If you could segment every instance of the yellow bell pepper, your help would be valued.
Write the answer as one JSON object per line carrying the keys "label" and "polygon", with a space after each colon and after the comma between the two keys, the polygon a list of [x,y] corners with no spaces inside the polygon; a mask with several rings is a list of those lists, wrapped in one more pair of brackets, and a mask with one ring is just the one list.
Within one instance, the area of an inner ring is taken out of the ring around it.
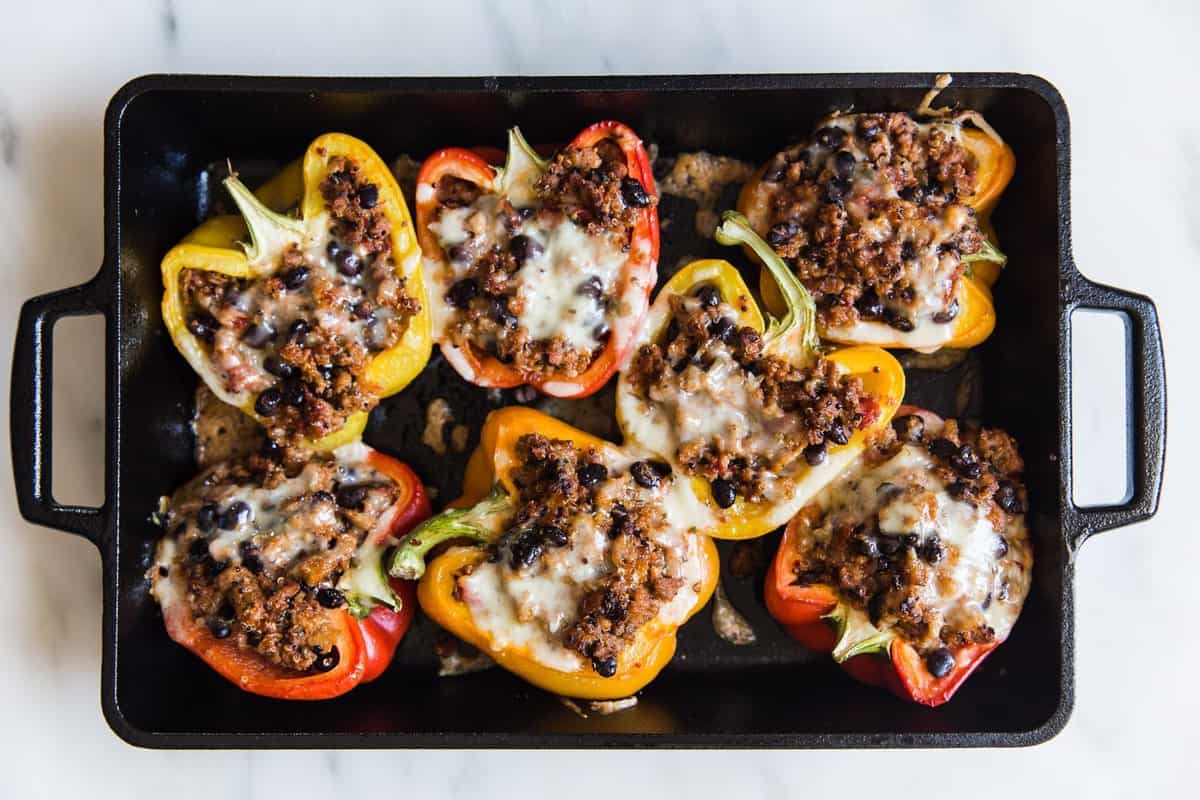
{"label": "yellow bell pepper", "polygon": [[[863,382],[864,391],[878,402],[878,413],[866,427],[854,432],[845,445],[829,447],[825,461],[817,466],[801,466],[790,482],[788,499],[773,503],[749,503],[739,496],[729,508],[721,508],[713,498],[710,482],[697,476],[690,479],[697,501],[704,507],[696,515],[710,519],[707,527],[700,526],[705,534],[722,539],[744,539],[758,537],[784,524],[824,486],[863,453],[871,433],[889,424],[905,393],[905,377],[902,367],[885,349],[869,346],[856,346],[827,352],[824,356]],[[639,345],[661,339],[671,319],[670,298],[693,294],[698,287],[707,284],[716,287],[723,301],[735,310],[739,327],[750,327],[764,335],[764,351],[794,364],[808,363],[815,351],[815,310],[811,298],[795,276],[763,240],[755,234],[743,216],[735,212],[727,212],[716,236],[723,244],[740,244],[752,249],[785,289],[784,315],[767,326],[738,270],[726,260],[695,261],[676,273],[659,292],[651,308]],[[635,388],[626,370],[622,372],[618,383],[616,409],[619,424],[627,443],[633,442],[676,465],[675,452],[659,452],[660,428],[671,422],[653,411]],[[668,436],[665,441],[674,444],[675,436]]]}
{"label": "yellow bell pepper", "polygon": [[[414,530],[394,553],[390,570],[393,577],[420,578],[417,591],[418,601],[425,613],[442,627],[491,656],[502,667],[538,687],[563,696],[596,700],[629,697],[652,681],[673,656],[678,626],[651,619],[619,655],[616,675],[602,677],[585,665],[572,672],[541,665],[525,646],[500,645],[474,621],[470,607],[458,598],[457,578],[487,558],[487,546],[502,532],[505,521],[513,510],[512,498],[518,493],[509,473],[517,464],[516,442],[525,434],[538,433],[553,439],[569,440],[580,447],[614,451],[615,446],[532,409],[516,406],[493,411],[484,423],[480,445],[469,460],[462,496],[446,511]],[[710,538],[699,537],[705,576],[688,618],[706,604],[716,586],[720,559]],[[437,545],[472,539],[473,546],[451,546],[426,565],[425,556]]]}
{"label": "yellow bell pepper", "polygon": [[[397,276],[403,278],[405,291],[419,302],[422,309],[410,318],[400,342],[372,357],[363,377],[366,389],[379,398],[398,393],[424,368],[432,348],[431,324],[420,265],[420,251],[407,205],[388,167],[368,145],[348,135],[332,133],[314,139],[301,161],[294,162],[252,195],[235,177],[225,181],[242,214],[217,217],[206,221],[166,254],[161,265],[164,288],[162,307],[163,320],[177,348],[218,397],[264,423],[255,410],[256,395],[247,391],[236,394],[226,391],[213,367],[206,347],[188,330],[180,277],[184,269],[213,271],[237,278],[260,278],[274,274],[279,264],[279,255],[287,245],[302,241],[313,225],[322,225],[328,210],[319,187],[330,171],[329,161],[339,156],[358,166],[359,175],[379,189],[377,206],[391,223],[391,252]],[[350,414],[343,426],[309,445],[329,450],[359,437],[367,421],[367,411]],[[287,214],[294,209],[299,210],[299,219]],[[249,234],[251,245],[242,244]]]}
{"label": "yellow bell pepper", "polygon": [[[980,226],[986,237],[984,246],[979,253],[964,258],[969,270],[959,282],[955,295],[960,311],[954,322],[950,338],[936,347],[967,348],[983,343],[994,330],[996,319],[990,288],[995,283],[1007,259],[996,247],[996,238],[990,215],[1015,171],[1015,155],[1008,145],[977,129],[963,127],[962,144],[975,157],[977,164],[977,188],[975,194],[962,200],[975,210]],[[753,221],[760,234],[765,234],[764,222],[770,194],[762,178],[767,167],[764,163],[743,187],[738,200],[738,209]],[[911,335],[877,322],[863,322],[872,335],[869,342],[827,330],[820,331],[823,339],[844,344],[872,344],[887,348],[913,347]],[[760,272],[759,289],[765,306],[774,313],[783,313],[785,302],[765,265]]]}

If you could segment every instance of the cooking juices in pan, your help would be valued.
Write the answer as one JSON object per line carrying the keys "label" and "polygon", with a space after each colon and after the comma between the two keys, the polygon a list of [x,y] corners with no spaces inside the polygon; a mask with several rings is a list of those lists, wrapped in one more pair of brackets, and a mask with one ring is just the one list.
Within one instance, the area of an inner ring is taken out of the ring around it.
{"label": "cooking juices in pan", "polygon": [[[152,579],[172,636],[245,689],[278,697],[329,698],[379,674],[389,660],[413,610],[398,581],[419,579],[419,604],[434,621],[534,685],[567,697],[626,698],[651,682],[674,654],[677,629],[713,594],[719,565],[711,538],[751,538],[788,525],[765,586],[768,610],[801,643],[830,652],[853,676],[929,706],[944,702],[1010,631],[1028,591],[1033,557],[1025,529],[1021,460],[1010,437],[909,408],[893,420],[905,392],[904,370],[880,345],[925,350],[979,344],[996,321],[989,288],[1004,261],[986,218],[1012,173],[1012,153],[977,115],[931,111],[929,122],[901,113],[833,116],[808,141],[775,155],[749,182],[715,234],[720,244],[741,246],[763,266],[760,290],[775,318],[763,316],[735,267],[721,260],[694,261],[667,281],[643,325],[658,258],[657,192],[640,139],[619,122],[597,123],[545,158],[513,127],[502,168],[490,150],[441,149],[421,165],[414,232],[395,182],[365,145],[338,135],[316,140],[304,159],[254,195],[233,178],[227,182],[247,225],[226,217],[208,222],[164,259],[165,315],[177,345],[219,396],[254,414],[270,435],[265,452],[210,468],[173,498]],[[356,438],[378,397],[400,389],[423,367],[432,337],[463,379],[493,389],[530,384],[551,395],[572,399],[594,393],[620,369],[616,411],[625,443],[619,447],[526,408],[505,408],[489,415],[458,501],[399,540],[425,511],[419,484],[404,467],[358,443],[316,453]],[[252,239],[244,255],[232,246],[244,229]]]}

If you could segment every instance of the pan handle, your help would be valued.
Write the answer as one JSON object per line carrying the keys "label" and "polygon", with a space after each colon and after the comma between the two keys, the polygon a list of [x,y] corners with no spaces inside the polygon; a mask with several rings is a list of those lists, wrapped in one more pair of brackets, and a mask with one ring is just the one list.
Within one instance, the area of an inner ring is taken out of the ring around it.
{"label": "pan handle", "polygon": [[109,306],[98,277],[87,283],[30,299],[23,305],[19,319],[13,361],[10,402],[10,429],[13,467],[19,508],[23,517],[33,523],[77,534],[98,545],[106,526],[106,507],[99,508],[59,504],[54,500],[52,490],[52,417],[51,394],[53,378],[53,327],[61,317],[101,313],[108,314]]}
{"label": "pan handle", "polygon": [[1124,316],[1128,343],[1125,355],[1128,395],[1129,469],[1128,484],[1132,489],[1130,496],[1120,504],[1083,507],[1075,506],[1070,494],[1066,499],[1067,512],[1075,518],[1074,534],[1076,546],[1092,534],[1146,520],[1157,512],[1164,468],[1167,413],[1165,371],[1161,333],[1155,304],[1148,297],[1090,281],[1076,272],[1069,286],[1069,297],[1066,305],[1068,331],[1072,310],[1081,309],[1116,312]]}

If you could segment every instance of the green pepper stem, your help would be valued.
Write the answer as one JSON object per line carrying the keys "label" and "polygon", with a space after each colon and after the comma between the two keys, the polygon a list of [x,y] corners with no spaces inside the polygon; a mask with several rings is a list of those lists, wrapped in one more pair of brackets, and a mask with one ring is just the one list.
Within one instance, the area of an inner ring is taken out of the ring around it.
{"label": "green pepper stem", "polygon": [[724,245],[745,245],[751,249],[771,274],[786,304],[787,312],[779,319],[771,317],[764,337],[769,343],[793,336],[799,336],[798,346],[805,353],[816,347],[818,340],[816,329],[816,306],[811,295],[790,269],[774,251],[753,229],[746,217],[736,211],[728,210],[722,214],[722,222],[715,232],[716,241]]}
{"label": "green pepper stem", "polygon": [[542,159],[524,138],[518,127],[508,129],[508,147],[505,164],[499,174],[499,184],[501,193],[507,196],[511,204],[519,208],[534,205],[537,200],[533,187],[535,183],[547,169],[548,162]]}
{"label": "green pepper stem", "polygon": [[963,262],[967,264],[979,261],[983,261],[995,263],[1003,267],[1007,261],[1007,256],[990,242],[987,239],[983,239],[982,244],[978,252],[963,257]]}
{"label": "green pepper stem", "polygon": [[844,603],[839,603],[837,607],[824,617],[835,625],[837,634],[837,641],[831,655],[840,664],[858,655],[866,653],[878,653],[886,651],[894,637],[891,631],[879,631],[866,617],[862,612],[849,609]]}
{"label": "green pepper stem", "polygon": [[488,496],[474,506],[462,509],[449,509],[427,520],[412,530],[394,551],[389,566],[389,574],[394,577],[409,580],[419,579],[425,572],[425,560],[431,549],[444,542],[455,539],[468,539],[483,544],[489,544],[494,538],[497,528],[498,517],[512,510],[512,505],[507,494],[497,485]]}
{"label": "green pepper stem", "polygon": [[[266,256],[280,253],[292,244],[301,244],[305,231],[302,221],[273,211],[269,208],[241,182],[234,173],[222,182],[236,203],[250,233],[251,244],[241,244],[250,262],[258,262]],[[263,265],[263,271],[268,271],[274,265]]]}

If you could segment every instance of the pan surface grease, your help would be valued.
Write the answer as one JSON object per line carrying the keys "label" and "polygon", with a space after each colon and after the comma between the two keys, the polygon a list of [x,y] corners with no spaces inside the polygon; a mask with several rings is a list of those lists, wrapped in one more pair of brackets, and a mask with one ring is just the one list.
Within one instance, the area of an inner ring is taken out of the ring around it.
{"label": "pan surface grease", "polygon": [[[82,534],[98,545],[106,575],[103,709],[121,738],[145,747],[928,747],[1030,745],[1053,737],[1066,722],[1073,702],[1073,552],[1088,535],[1149,517],[1157,510],[1165,432],[1165,383],[1157,318],[1151,301],[1087,281],[1072,265],[1069,244],[1069,138],[1065,106],[1054,88],[1038,78],[1011,74],[960,74],[940,99],[981,112],[1012,148],[1019,169],[992,218],[1009,263],[988,293],[996,309],[994,333],[980,346],[931,356],[900,355],[908,382],[903,402],[1006,430],[1022,445],[1028,501],[1027,522],[1035,564],[1028,600],[1010,638],[966,681],[952,702],[933,710],[903,703],[846,678],[826,656],[797,645],[765,611],[762,586],[780,535],[720,543],[722,600],[741,616],[738,635],[717,635],[709,613],[698,614],[680,630],[675,659],[632,706],[579,713],[497,669],[447,670],[447,652],[487,664],[461,645],[448,645],[437,626],[418,613],[390,668],[372,682],[336,700],[304,705],[261,698],[240,691],[170,642],[145,578],[160,533],[146,518],[162,497],[196,473],[196,432],[208,432],[208,454],[224,452],[215,431],[235,429],[204,416],[193,428],[195,378],[164,333],[156,302],[162,290],[154,265],[177,239],[205,218],[231,209],[219,183],[229,157],[248,185],[260,184],[323,130],[350,130],[386,158],[420,158],[447,144],[488,144],[519,123],[531,141],[562,142],[595,119],[620,119],[643,137],[653,157],[661,228],[657,291],[681,267],[704,257],[733,262],[751,288],[759,285],[759,263],[709,238],[717,212],[734,206],[748,171],[808,135],[829,112],[916,109],[934,75],[838,75],[644,78],[334,79],[146,77],[129,84],[113,98],[106,121],[106,221],[105,265],[93,281],[25,304],[13,368],[14,468],[22,511],[32,521]],[[488,412],[525,404],[615,442],[614,380],[581,401],[547,397],[527,388],[488,389],[465,382],[438,352],[403,391],[383,399],[368,418],[362,441],[412,466],[438,509],[460,494],[468,460]],[[1134,493],[1128,504],[1100,509],[1077,509],[1070,501],[1070,312],[1078,306],[1116,310],[1129,316]],[[48,492],[50,342],[46,334],[58,317],[103,311],[109,326],[107,503],[99,510],[56,505]],[[397,183],[411,196],[412,162],[401,159]],[[721,178],[705,182],[705,163]]]}

